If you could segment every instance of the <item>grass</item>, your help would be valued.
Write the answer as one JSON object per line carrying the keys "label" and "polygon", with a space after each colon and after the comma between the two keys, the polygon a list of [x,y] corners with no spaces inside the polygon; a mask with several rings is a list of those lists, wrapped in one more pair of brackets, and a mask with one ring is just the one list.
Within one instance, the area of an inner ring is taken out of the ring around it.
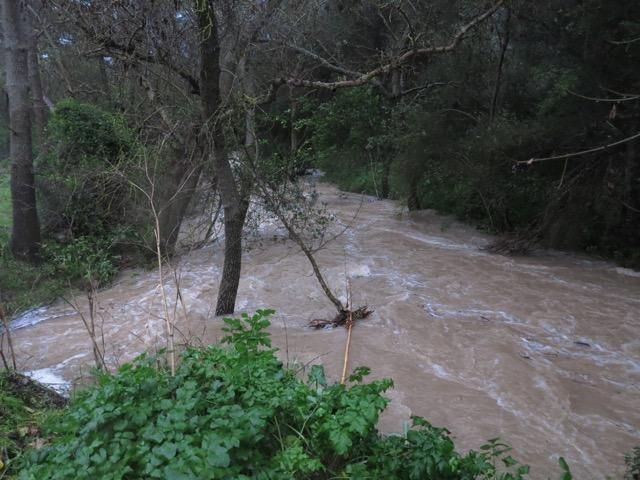
{"label": "grass", "polygon": [[69,285],[53,272],[50,265],[34,266],[16,261],[9,255],[0,253],[0,288],[7,313],[11,317],[31,307],[49,304],[69,290]]}
{"label": "grass", "polygon": [[44,440],[41,435],[41,425],[55,413],[63,405],[63,399],[17,374],[5,371],[0,371],[0,478],[12,479],[17,472],[13,467],[27,447],[41,445]]}

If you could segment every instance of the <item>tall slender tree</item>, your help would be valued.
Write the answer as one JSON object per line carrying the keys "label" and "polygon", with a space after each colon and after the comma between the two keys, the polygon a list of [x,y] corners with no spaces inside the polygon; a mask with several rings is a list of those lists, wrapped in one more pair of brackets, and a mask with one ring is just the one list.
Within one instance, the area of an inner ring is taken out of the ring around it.
{"label": "tall slender tree", "polygon": [[6,78],[6,88],[9,104],[10,153],[11,165],[11,193],[13,213],[13,221],[11,239],[11,250],[17,258],[33,262],[37,261],[40,238],[40,230],[36,206],[36,198],[34,181],[31,118],[31,101],[29,91],[29,81],[28,58],[30,32],[28,32],[26,18],[28,6],[26,0],[2,0],[0,4],[2,8],[2,20],[4,39]]}

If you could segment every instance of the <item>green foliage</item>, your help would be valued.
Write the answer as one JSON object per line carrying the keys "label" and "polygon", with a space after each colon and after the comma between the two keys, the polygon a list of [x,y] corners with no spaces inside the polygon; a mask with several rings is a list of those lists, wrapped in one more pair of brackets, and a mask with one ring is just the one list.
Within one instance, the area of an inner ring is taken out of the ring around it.
{"label": "green foliage", "polygon": [[21,461],[21,456],[28,445],[39,438],[41,425],[53,418],[57,409],[56,403],[51,401],[50,396],[38,389],[34,389],[32,384],[25,382],[24,378],[7,371],[0,371],[0,476],[11,479],[18,472],[16,467]]}
{"label": "green foliage", "polygon": [[[340,188],[406,200],[409,209],[433,208],[492,231],[535,236],[547,247],[583,250],[613,258],[627,266],[640,267],[640,189],[637,144],[629,143],[594,154],[523,165],[527,159],[553,156],[608,144],[637,133],[639,103],[631,95],[637,88],[640,43],[628,41],[638,37],[639,2],[593,0],[587,8],[582,2],[558,2],[542,11],[533,2],[511,1],[509,23],[503,9],[476,31],[474,42],[463,42],[450,54],[432,58],[427,63],[400,68],[404,88],[413,94],[389,100],[372,86],[338,90],[325,102],[313,104],[303,121],[312,134],[308,153]],[[440,43],[441,25],[451,25],[448,16],[461,11],[459,7],[447,6],[431,20],[434,44]],[[376,37],[368,35],[364,11],[351,26],[363,35],[358,44]],[[377,79],[389,90],[391,78],[382,76]],[[370,65],[371,58],[362,53],[362,65]],[[392,48],[381,39],[376,49]],[[510,38],[504,52],[500,42]],[[354,66],[360,55],[354,52]],[[627,95],[621,102],[611,100]]]}
{"label": "green foliage", "polygon": [[132,159],[137,148],[132,131],[121,117],[103,110],[96,106],[82,103],[72,100],[65,100],[58,103],[48,125],[47,152],[39,161],[37,167],[40,179],[38,185],[43,220],[49,231],[63,232],[72,236],[101,236],[107,233],[115,226],[126,223],[133,198],[127,179],[131,175]]}
{"label": "green foliage", "polygon": [[180,479],[235,478],[273,479],[387,478],[398,479],[522,479],[529,470],[508,456],[508,447],[494,439],[479,451],[462,455],[456,452],[448,432],[416,417],[410,430],[404,436],[381,436],[376,430],[377,419],[388,403],[382,394],[393,385],[390,380],[362,381],[369,372],[366,368],[355,369],[347,385],[328,384],[322,366],[311,367],[306,383],[277,359],[266,329],[273,310],[259,310],[255,315],[225,320],[226,336],[222,344],[200,349],[188,348],[183,355],[174,377],[153,358],[143,355],[112,375],[101,373],[97,385],[78,394],[59,423],[48,432],[56,438],[52,443],[27,455],[20,479],[116,479],[139,478]]}
{"label": "green foliage", "polygon": [[396,141],[391,125],[390,109],[381,96],[375,93],[370,86],[339,91],[334,98],[313,108],[313,113],[300,122],[300,128],[308,128],[311,132],[311,148],[304,153],[312,157],[314,165],[325,171],[328,180],[335,182],[343,189],[374,194],[384,197],[388,196],[388,168],[391,161]]}
{"label": "green foliage", "polygon": [[52,302],[68,288],[68,282],[63,278],[55,275],[48,265],[32,265],[13,259],[6,243],[1,243],[0,248],[0,288],[1,296],[0,301],[4,302],[7,313],[10,317],[23,311],[33,306],[38,306]]}
{"label": "green foliage", "polygon": [[55,110],[48,124],[48,139],[55,151],[55,155],[49,160],[51,166],[64,172],[68,172],[80,167],[95,167],[102,163],[115,163],[121,155],[127,155],[135,149],[135,140],[132,132],[122,117],[110,113],[94,105],[79,102],[71,98],[57,103]]}
{"label": "green foliage", "polygon": [[625,457],[626,470],[624,480],[637,480],[640,476],[640,447],[635,447],[632,451],[626,454]]}
{"label": "green foliage", "polygon": [[48,262],[48,267],[54,270],[54,275],[59,275],[71,282],[75,283],[79,281],[97,287],[107,284],[117,273],[119,256],[114,253],[114,245],[126,237],[126,230],[102,238],[90,237],[78,237],[67,243],[52,242],[43,244],[42,248],[44,257]]}

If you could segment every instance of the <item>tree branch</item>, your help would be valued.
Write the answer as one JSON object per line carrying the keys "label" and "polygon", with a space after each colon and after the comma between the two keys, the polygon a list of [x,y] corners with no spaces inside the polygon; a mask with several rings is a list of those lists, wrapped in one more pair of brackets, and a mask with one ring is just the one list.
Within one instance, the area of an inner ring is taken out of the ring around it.
{"label": "tree branch", "polygon": [[528,160],[518,161],[517,164],[525,164],[530,165],[539,162],[552,160],[569,158],[603,151],[632,141],[636,139],[640,138],[640,132],[639,132],[631,136],[612,143],[581,151],[564,154],[560,155],[541,158],[532,158]]}
{"label": "tree branch", "polygon": [[446,53],[453,51],[463,39],[467,33],[492,15],[504,4],[506,0],[498,0],[492,7],[460,28],[448,44],[435,47],[425,47],[410,50],[399,56],[393,59],[389,62],[361,75],[354,79],[329,82],[307,80],[288,78],[289,79],[281,78],[274,80],[272,88],[275,89],[282,85],[287,85],[297,87],[306,87],[332,89],[345,88],[359,86],[367,83],[378,76],[386,74],[411,61],[416,58],[423,58]]}

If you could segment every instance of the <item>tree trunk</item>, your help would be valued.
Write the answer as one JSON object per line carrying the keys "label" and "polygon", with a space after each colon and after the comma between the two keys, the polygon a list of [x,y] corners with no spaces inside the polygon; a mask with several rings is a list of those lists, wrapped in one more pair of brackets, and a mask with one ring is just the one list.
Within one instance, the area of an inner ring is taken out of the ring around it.
{"label": "tree trunk", "polygon": [[214,0],[196,0],[201,38],[200,47],[201,59],[200,82],[200,95],[206,128],[204,130],[209,136],[206,144],[213,154],[213,164],[224,213],[225,235],[225,256],[216,309],[216,315],[232,314],[234,311],[241,270],[242,246],[242,233],[248,202],[243,201],[241,194],[238,190],[226,149],[219,113],[222,102],[220,87],[221,68],[220,61],[220,46]]}
{"label": "tree trunk", "polygon": [[494,120],[497,107],[499,93],[501,85],[504,61],[510,38],[510,27],[511,11],[508,7],[506,10],[506,16],[504,26],[504,35],[502,42],[498,65],[497,65],[491,104],[490,106],[489,119],[490,123]]}
{"label": "tree trunk", "polygon": [[300,143],[299,135],[299,131],[296,127],[295,124],[297,120],[297,107],[298,105],[297,100],[294,94],[294,87],[289,87],[290,118],[290,154],[292,159],[294,159],[298,151]]}
{"label": "tree trunk", "polygon": [[26,33],[28,36],[28,65],[29,85],[31,89],[31,93],[33,113],[33,121],[34,131],[38,141],[41,143],[47,120],[47,107],[45,103],[40,71],[38,57],[37,35],[33,27],[33,20],[30,12],[26,12],[25,19]]}
{"label": "tree trunk", "polygon": [[161,208],[160,217],[160,241],[163,254],[169,256],[174,254],[179,234],[180,228],[190,202],[196,190],[202,169],[200,165],[192,169],[191,166],[182,162],[175,161],[171,173],[170,184],[166,189],[164,204]]}
{"label": "tree trunk", "polygon": [[[624,170],[623,205],[625,208],[624,212],[623,229],[628,238],[633,238],[637,228],[638,208],[640,204],[636,202],[639,183],[637,170],[638,162],[638,154],[636,141],[631,141],[626,146]],[[632,131],[638,131],[638,123],[637,121],[632,124]]]}
{"label": "tree trunk", "polygon": [[31,104],[29,96],[28,41],[29,32],[25,31],[26,1],[1,0],[4,37],[6,76],[6,88],[9,100],[11,177],[11,189],[13,216],[11,243],[11,250],[17,258],[33,262],[37,261],[40,238],[40,231],[36,206],[36,199],[34,183],[32,141],[30,116]]}
{"label": "tree trunk", "polygon": [[242,234],[248,205],[247,201],[239,210],[224,208],[225,243],[223,272],[219,288],[216,310],[216,315],[221,315],[232,314],[234,310],[241,272],[242,256]]}
{"label": "tree trunk", "polygon": [[[6,159],[9,155],[10,132],[8,127],[9,125],[9,110],[8,97],[3,84],[3,87],[0,91],[0,129],[7,131],[5,132],[0,132],[4,136],[0,140],[0,160]],[[4,81],[4,71],[2,76],[3,76],[2,80]]]}
{"label": "tree trunk", "polygon": [[28,57],[29,81],[31,92],[33,111],[34,128],[38,142],[42,142],[44,131],[47,121],[47,107],[45,103],[39,67],[37,47],[34,45],[29,48]]}

